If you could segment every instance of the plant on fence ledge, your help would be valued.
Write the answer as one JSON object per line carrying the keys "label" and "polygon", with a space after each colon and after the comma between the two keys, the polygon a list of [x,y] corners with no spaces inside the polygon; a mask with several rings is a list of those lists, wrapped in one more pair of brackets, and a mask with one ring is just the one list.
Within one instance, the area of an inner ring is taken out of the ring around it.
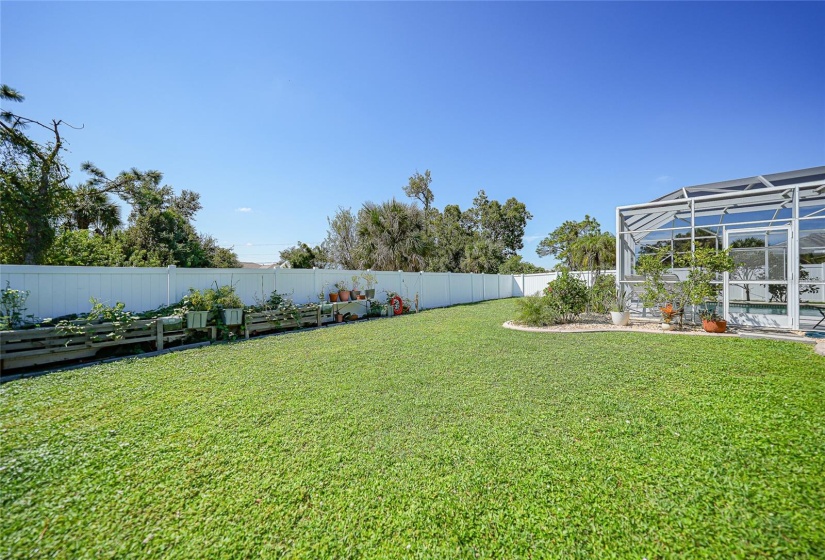
{"label": "plant on fence ledge", "polygon": [[10,282],[7,281],[7,286],[0,293],[0,330],[10,330],[20,325],[23,321],[23,317],[22,312],[26,310],[25,303],[30,293],[29,291],[17,290],[10,287]]}
{"label": "plant on fence ledge", "polygon": [[95,298],[89,298],[92,308],[90,312],[80,319],[73,321],[61,321],[57,323],[56,328],[62,334],[79,336],[87,332],[89,326],[101,324],[112,324],[112,330],[105,334],[95,334],[89,338],[94,342],[109,340],[120,340],[133,322],[138,319],[137,315],[125,310],[125,303],[118,302],[113,306],[109,306]]}
{"label": "plant on fence ledge", "polygon": [[373,299],[375,296],[375,291],[374,286],[378,283],[376,275],[375,275],[370,272],[365,272],[361,274],[361,278],[364,279],[366,285],[365,294],[367,299]]}

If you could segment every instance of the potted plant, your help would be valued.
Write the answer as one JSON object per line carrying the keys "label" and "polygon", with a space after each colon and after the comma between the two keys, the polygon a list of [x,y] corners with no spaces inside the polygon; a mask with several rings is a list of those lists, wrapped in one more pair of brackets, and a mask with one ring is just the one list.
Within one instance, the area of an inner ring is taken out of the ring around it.
{"label": "potted plant", "polygon": [[234,286],[229,285],[225,285],[219,287],[212,291],[215,305],[220,311],[224,324],[228,326],[238,325],[242,323],[244,303],[235,292]]}
{"label": "potted plant", "polygon": [[208,315],[213,303],[207,297],[205,293],[190,287],[188,294],[184,296],[181,302],[181,309],[185,312],[187,328],[193,329],[206,327],[208,320]]}
{"label": "potted plant", "polygon": [[672,303],[669,303],[665,306],[659,308],[662,316],[662,321],[661,326],[662,330],[673,330],[677,326],[673,324],[673,320],[678,317],[681,322],[682,312],[680,309],[674,307]]}
{"label": "potted plant", "polygon": [[338,298],[341,302],[345,302],[350,300],[350,292],[346,283],[346,282],[342,280],[336,283],[335,287],[338,291]]}
{"label": "potted plant", "polygon": [[351,278],[352,282],[352,286],[351,295],[352,299],[359,299],[360,293],[360,276],[354,274]]}
{"label": "potted plant", "polygon": [[[680,326],[683,320],[684,310],[687,305],[697,306],[708,300],[716,299],[721,288],[716,279],[722,272],[731,272],[735,267],[734,262],[728,250],[719,251],[708,248],[696,248],[692,253],[680,255],[671,255],[670,247],[661,247],[655,254],[647,254],[640,257],[637,266],[637,271],[645,276],[644,291],[641,297],[646,307],[659,306],[663,317],[663,328],[672,328],[672,320],[678,317]],[[664,274],[667,270],[672,256],[674,266],[688,270],[684,280],[665,281]]]}
{"label": "potted plant", "polygon": [[703,329],[707,332],[712,333],[722,333],[726,332],[727,323],[721,316],[717,314],[714,307],[714,309],[705,309],[700,312],[700,316],[702,320]]}
{"label": "potted plant", "polygon": [[630,318],[630,312],[628,309],[629,299],[629,295],[622,287],[618,287],[615,296],[610,302],[610,313],[613,324],[619,326],[625,326],[629,324]]}
{"label": "potted plant", "polygon": [[366,286],[365,295],[367,299],[375,299],[375,291],[374,287],[377,283],[377,277],[370,272],[365,272],[360,276],[365,282]]}

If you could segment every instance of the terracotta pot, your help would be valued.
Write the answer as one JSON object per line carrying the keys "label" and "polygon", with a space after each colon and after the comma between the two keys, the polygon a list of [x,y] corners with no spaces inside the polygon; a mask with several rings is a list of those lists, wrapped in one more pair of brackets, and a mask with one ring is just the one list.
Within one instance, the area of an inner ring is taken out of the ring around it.
{"label": "terracotta pot", "polygon": [[343,321],[343,315],[340,313],[336,313],[335,317],[335,321],[338,323],[342,323]]}
{"label": "terracotta pot", "polygon": [[727,322],[723,320],[716,321],[702,320],[703,328],[706,332],[713,333],[722,333],[726,332],[726,328]]}
{"label": "terracotta pot", "polygon": [[350,300],[350,291],[348,290],[339,290],[338,294],[340,302],[345,302]]}
{"label": "terracotta pot", "polygon": [[351,290],[351,296],[354,300],[355,299],[359,297],[361,293],[360,290]]}
{"label": "terracotta pot", "polygon": [[362,294],[359,294],[357,297],[358,300],[364,300],[366,299],[366,295]]}
{"label": "terracotta pot", "polygon": [[338,292],[332,292],[330,293],[329,294],[329,301],[333,303],[338,302],[339,295]]}

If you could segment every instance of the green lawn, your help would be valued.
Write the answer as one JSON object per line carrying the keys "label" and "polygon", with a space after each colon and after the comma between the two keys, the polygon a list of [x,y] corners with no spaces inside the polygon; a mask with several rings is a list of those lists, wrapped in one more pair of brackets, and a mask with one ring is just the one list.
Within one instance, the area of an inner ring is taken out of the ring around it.
{"label": "green lawn", "polygon": [[515,312],[513,299],[181,352],[149,359],[125,361],[8,383],[0,387],[0,493],[0,557],[341,557],[582,557],[689,558],[825,557],[825,360],[801,344],[724,338],[625,333],[559,334],[517,332],[500,327]]}

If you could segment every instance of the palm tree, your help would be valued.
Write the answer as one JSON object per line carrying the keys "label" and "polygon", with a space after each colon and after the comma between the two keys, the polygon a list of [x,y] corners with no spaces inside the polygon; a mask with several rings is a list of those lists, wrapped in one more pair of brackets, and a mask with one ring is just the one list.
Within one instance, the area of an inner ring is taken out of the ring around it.
{"label": "palm tree", "polygon": [[74,199],[69,210],[68,222],[75,229],[94,229],[97,234],[108,235],[122,225],[120,217],[120,210],[117,204],[110,199],[108,195],[89,185],[81,185],[74,190]]}
{"label": "palm tree", "polygon": [[367,201],[359,212],[357,228],[359,243],[362,247],[363,253],[371,268],[378,270],[393,270],[420,271],[424,269],[428,245],[426,240],[424,215],[420,208],[412,204],[406,204],[393,198],[378,205]]}
{"label": "palm tree", "polygon": [[602,270],[615,265],[616,245],[616,239],[610,232],[601,232],[587,235],[580,237],[574,241],[570,248],[571,252],[571,258],[575,269],[593,271],[597,277]]}

